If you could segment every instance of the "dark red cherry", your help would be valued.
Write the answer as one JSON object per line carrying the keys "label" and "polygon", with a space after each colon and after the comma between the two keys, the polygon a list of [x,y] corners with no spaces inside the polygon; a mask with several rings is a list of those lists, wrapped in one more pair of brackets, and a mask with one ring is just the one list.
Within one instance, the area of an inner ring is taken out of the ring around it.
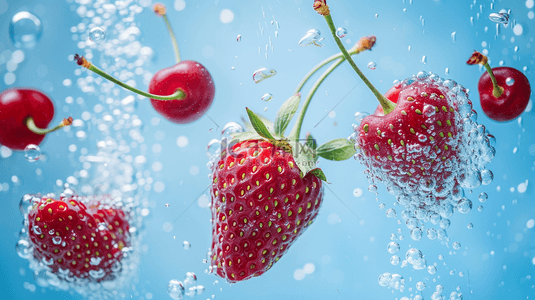
{"label": "dark red cherry", "polygon": [[172,122],[180,124],[185,124],[190,123],[200,118],[209,108],[212,104],[215,92],[215,88],[212,77],[206,68],[198,62],[189,60],[184,60],[171,67],[160,70],[153,76],[149,84],[149,93],[159,95],[172,95],[177,89],[181,89],[186,93],[186,98],[182,100],[161,100],[151,99],[151,103],[156,111]]}
{"label": "dark red cherry", "polygon": [[46,135],[37,134],[29,130],[26,124],[27,117],[32,117],[38,128],[46,128],[54,117],[54,107],[52,101],[45,95],[37,90],[26,88],[13,88],[3,91],[0,95],[0,144],[14,150],[24,150],[27,145],[32,144],[39,145]]}
{"label": "dark red cherry", "polygon": [[529,82],[526,76],[521,72],[513,68],[507,67],[499,67],[491,69],[499,86],[504,90],[502,95],[497,98],[493,95],[493,84],[487,71],[481,76],[478,85],[482,110],[491,119],[500,122],[504,122],[512,120],[516,118],[523,113],[529,101],[531,90]]}

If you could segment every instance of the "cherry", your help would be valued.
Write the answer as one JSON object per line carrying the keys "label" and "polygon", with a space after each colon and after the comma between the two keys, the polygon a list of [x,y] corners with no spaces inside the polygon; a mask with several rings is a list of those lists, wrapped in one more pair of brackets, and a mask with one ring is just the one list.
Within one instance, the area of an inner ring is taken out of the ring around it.
{"label": "cherry", "polygon": [[52,101],[44,94],[34,89],[28,88],[13,88],[3,91],[0,95],[0,144],[1,144],[13,150],[24,150],[26,146],[31,144],[38,145],[42,142],[46,134],[68,125],[72,124],[72,118],[65,119],[57,126],[51,129],[40,129],[48,127],[54,115],[54,107]]}
{"label": "cherry", "polygon": [[190,123],[200,118],[210,107],[213,101],[215,91],[215,87],[211,76],[207,69],[199,63],[191,60],[182,61],[175,65],[158,71],[152,78],[149,84],[149,92],[155,94],[170,94],[179,89],[185,93],[186,97],[182,100],[166,101],[151,99],[151,103],[155,110],[169,120],[175,123],[182,124]]}
{"label": "cherry", "polygon": [[186,124],[197,120],[209,109],[213,101],[215,93],[215,87],[212,77],[206,68],[199,63],[194,61],[181,61],[177,41],[166,15],[166,9],[164,5],[160,4],[155,4],[153,8],[154,12],[163,18],[170,34],[174,49],[177,63],[173,66],[158,71],[152,78],[149,84],[148,93],[134,88],[120,81],[94,66],[82,56],[75,55],[75,60],[78,64],[99,75],[119,85],[124,88],[143,96],[150,98],[152,105],[156,111],[170,121],[179,124]]}
{"label": "cherry", "polygon": [[487,72],[482,75],[479,80],[478,85],[481,107],[485,114],[491,119],[500,122],[505,122],[513,120],[523,113],[530,99],[531,89],[528,79],[522,72],[510,67],[499,67],[491,69],[488,63],[488,58],[482,54],[476,51],[467,62],[469,64],[481,64],[486,67]]}

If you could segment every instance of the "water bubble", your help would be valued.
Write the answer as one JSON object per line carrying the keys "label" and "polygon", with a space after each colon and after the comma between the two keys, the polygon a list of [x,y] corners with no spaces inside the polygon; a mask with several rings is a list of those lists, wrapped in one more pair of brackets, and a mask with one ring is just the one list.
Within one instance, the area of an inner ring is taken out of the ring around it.
{"label": "water bubble", "polygon": [[32,252],[32,246],[30,245],[28,241],[22,239],[18,241],[16,245],[16,250],[18,254],[21,258],[26,259],[29,257]]}
{"label": "water bubble", "polygon": [[375,62],[369,62],[367,66],[369,69],[374,70],[376,69],[377,65]]}
{"label": "water bubble", "polygon": [[30,144],[25,147],[24,152],[26,160],[30,162],[34,162],[38,160],[40,160],[39,159],[41,155],[41,151],[39,146],[32,144]]}
{"label": "water bubble", "polygon": [[93,279],[98,279],[96,280],[103,278],[106,274],[105,270],[103,269],[99,269],[101,270],[91,270],[90,269],[89,274]]}
{"label": "water bubble", "polygon": [[9,26],[9,32],[11,40],[14,46],[18,48],[25,48],[30,49],[34,47],[40,39],[42,32],[42,27],[40,19],[36,16],[26,11],[21,11],[14,15]]}
{"label": "water bubble", "polygon": [[456,40],[456,32],[453,32],[451,35],[452,41],[455,42]]}
{"label": "water bubble", "polygon": [[421,60],[421,63],[426,64],[427,64],[427,57],[424,55]]}
{"label": "water bubble", "polygon": [[461,246],[462,245],[458,242],[454,242],[453,244],[453,248],[456,250],[459,250]]}
{"label": "water bubble", "polygon": [[482,203],[486,202],[488,198],[488,196],[485,192],[481,192],[483,193],[480,193],[479,197],[479,201]]}
{"label": "water bubble", "polygon": [[189,250],[191,248],[191,244],[187,241],[184,241],[183,243],[183,247],[185,250]]}
{"label": "water bubble", "polygon": [[191,272],[187,272],[186,275],[186,277],[184,281],[184,285],[187,287],[189,287],[197,283],[197,277],[195,273]]}
{"label": "water bubble", "polygon": [[343,38],[347,35],[347,30],[345,28],[340,27],[336,30],[336,34],[338,36],[336,37]]}
{"label": "water bubble", "polygon": [[489,19],[494,22],[501,24],[503,24],[506,26],[508,25],[509,21],[509,14],[506,12],[502,12],[498,13],[492,13],[489,15]]}
{"label": "water bubble", "polygon": [[473,228],[473,224],[472,223],[468,223],[467,226],[468,229],[472,229]]}
{"label": "water bubble", "polygon": [[220,151],[221,141],[217,139],[214,139],[210,140],[207,146],[207,151],[206,153],[209,158],[212,158]]}
{"label": "water bubble", "polygon": [[381,286],[387,286],[390,282],[392,279],[392,275],[389,273],[385,272],[379,276],[378,281]]}
{"label": "water bubble", "polygon": [[416,285],[416,289],[419,291],[423,291],[426,287],[425,283],[424,283],[420,281],[420,283],[419,281]]}
{"label": "water bubble", "polygon": [[240,42],[242,37],[241,35],[238,35],[236,40],[238,41],[236,42]]}
{"label": "water bubble", "polygon": [[233,122],[228,122],[223,128],[221,134],[221,138],[224,139],[222,138],[230,139],[232,135],[236,134],[234,133],[239,133],[244,131],[242,126],[240,124]]}
{"label": "water bubble", "polygon": [[404,279],[401,275],[397,274],[392,274],[392,277],[388,284],[390,288],[392,288],[398,290],[403,287]]}
{"label": "water bubble", "polygon": [[271,93],[267,93],[263,95],[261,99],[263,101],[268,102],[272,100],[273,99],[273,95]]}
{"label": "water bubble", "polygon": [[463,198],[457,205],[457,210],[461,213],[465,214],[469,212],[472,208],[472,201],[466,198]]}
{"label": "water bubble", "polygon": [[322,37],[321,39],[321,32],[316,29],[312,29],[308,31],[307,32],[303,38],[298,42],[299,46],[312,46],[323,47],[324,45],[320,43],[323,39]]}
{"label": "water bubble", "polygon": [[411,238],[416,241],[420,240],[423,232],[421,228],[417,227],[413,229],[411,229],[410,234]]}
{"label": "water bubble", "polygon": [[106,33],[102,28],[98,27],[93,27],[89,32],[89,38],[92,42],[96,43],[100,43],[105,41],[106,39]]}
{"label": "water bubble", "polygon": [[491,183],[493,179],[493,175],[492,171],[488,170],[485,170],[481,171],[482,184],[485,185],[487,185]]}
{"label": "water bubble", "polygon": [[506,79],[506,83],[508,86],[512,86],[515,82],[515,80],[513,78],[509,77],[507,78]]}
{"label": "water bubble", "polygon": [[394,265],[398,265],[400,261],[400,257],[396,255],[393,255],[390,260],[391,264]]}
{"label": "water bubble", "polygon": [[366,112],[356,112],[354,116],[355,120],[358,123],[356,124],[360,124],[363,119],[370,114]]}
{"label": "water bubble", "polygon": [[478,205],[478,211],[481,212],[484,210],[484,207],[480,205],[479,207]]}
{"label": "water bubble", "polygon": [[394,242],[391,242],[387,245],[387,249],[390,254],[393,254],[399,251],[400,249],[400,245],[398,243]]}
{"label": "water bubble", "polygon": [[62,238],[60,236],[56,236],[52,238],[53,243],[56,245],[57,245],[61,244]]}
{"label": "water bubble", "polygon": [[199,285],[196,287],[196,291],[198,295],[202,294],[205,290],[205,287],[201,285]]}
{"label": "water bubble", "polygon": [[445,75],[449,75],[450,73],[450,72],[449,68],[446,68],[445,71]]}
{"label": "water bubble", "polygon": [[167,287],[168,294],[171,298],[176,300],[181,299],[183,298],[185,290],[184,285],[179,281],[173,279],[169,281],[168,288]]}
{"label": "water bubble", "polygon": [[255,83],[258,83],[277,74],[276,70],[271,68],[260,68],[253,73],[253,79]]}
{"label": "water bubble", "polygon": [[423,257],[423,255],[421,251],[416,248],[412,248],[408,250],[406,254],[406,258],[408,262],[408,263],[413,264],[418,263]]}
{"label": "water bubble", "polygon": [[386,211],[386,216],[389,218],[396,218],[397,215],[395,210],[391,208]]}

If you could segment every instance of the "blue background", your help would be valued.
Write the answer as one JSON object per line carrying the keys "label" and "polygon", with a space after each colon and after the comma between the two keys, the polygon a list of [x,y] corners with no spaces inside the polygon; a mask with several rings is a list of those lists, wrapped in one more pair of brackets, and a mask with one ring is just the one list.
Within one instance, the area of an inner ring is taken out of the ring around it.
{"label": "blue background", "polygon": [[[353,57],[380,91],[387,91],[396,79],[403,79],[421,70],[432,71],[446,78],[451,78],[468,88],[481,123],[497,138],[496,156],[489,166],[496,178],[490,185],[477,188],[468,196],[475,204],[470,214],[453,214],[448,232],[450,243],[423,239],[418,242],[411,240],[406,227],[385,216],[385,209],[393,206],[395,199],[380,186],[378,198],[367,190],[368,184],[360,164],[352,159],[344,162],[321,161],[320,165],[331,182],[321,211],[316,221],[281,260],[264,276],[230,286],[221,279],[203,272],[209,266],[201,262],[211,244],[210,210],[195,203],[209,185],[205,151],[208,140],[219,138],[222,126],[245,115],[245,105],[273,120],[279,107],[291,94],[303,76],[318,62],[331,55],[339,52],[323,19],[312,10],[312,1],[297,0],[285,1],[186,1],[185,10],[175,11],[172,1],[163,1],[168,7],[168,15],[178,37],[182,58],[200,61],[212,73],[216,86],[216,96],[207,116],[190,125],[177,125],[160,118],[146,99],[138,101],[135,113],[143,122],[144,147],[139,150],[149,160],[141,169],[150,171],[153,179],[165,185],[165,190],[144,192],[150,203],[150,214],[145,219],[142,255],[137,278],[122,292],[128,299],[170,299],[165,290],[170,279],[183,280],[186,272],[195,272],[206,291],[195,298],[236,299],[394,299],[415,294],[415,284],[422,280],[427,286],[422,295],[429,300],[437,284],[445,286],[444,297],[459,287],[465,299],[535,299],[535,235],[526,223],[535,217],[533,185],[535,165],[534,111],[525,112],[520,119],[504,124],[489,120],[480,110],[476,84],[483,70],[464,64],[474,50],[488,49],[492,68],[502,64],[522,70],[534,82],[533,22],[524,0],[494,1],[494,9],[490,8],[491,1],[416,0],[334,1],[329,1],[335,24],[349,31],[343,41],[349,48],[363,36],[375,34],[378,42],[373,49]],[[90,154],[95,152],[97,139],[103,138],[95,127],[86,127],[88,137],[82,141],[75,137],[72,130],[50,134],[41,145],[46,161],[28,162],[21,151],[0,159],[0,183],[8,183],[10,189],[0,191],[0,299],[83,299],[80,295],[39,287],[33,292],[24,287],[35,283],[28,265],[15,251],[22,220],[17,204],[24,193],[60,192],[56,180],[64,180],[81,169],[80,148],[86,148]],[[12,86],[31,86],[45,91],[56,104],[55,124],[68,114],[79,120],[83,111],[92,111],[99,97],[81,91],[76,85],[75,64],[67,58],[80,50],[69,29],[83,21],[75,12],[78,4],[72,1],[26,1],[0,0],[0,52],[16,49],[9,40],[8,26],[12,16],[25,9],[39,16],[43,23],[43,34],[35,49],[25,50],[25,59],[14,72],[18,78]],[[302,129],[311,131],[319,143],[351,135],[355,112],[372,112],[377,101],[347,65],[341,65],[321,86],[310,107]],[[154,49],[155,57],[145,68],[153,73],[174,63],[173,50],[163,23],[148,6],[135,18],[142,35],[137,37],[141,43]],[[400,257],[412,246],[422,250],[429,265],[437,263],[437,274],[391,265],[386,246],[399,227],[402,232]],[[495,39],[495,25],[487,16],[503,8],[511,10],[511,18],[523,26],[523,35],[515,35],[510,25]],[[377,277],[384,272],[401,274],[405,279],[405,291],[401,293],[378,285]],[[301,47],[296,44],[308,30],[316,28],[323,33],[325,48]],[[254,71],[263,67],[277,69],[277,75],[256,85],[251,78]],[[294,279],[294,271],[303,268],[306,263],[315,264],[315,271],[301,280]],[[219,20],[222,9],[230,9],[234,14],[233,22],[225,25]],[[2,80],[7,68],[4,63],[0,68],[0,91],[8,88]],[[489,194],[489,200],[481,205],[476,199],[481,191]],[[188,137],[187,147],[177,147],[178,136]],[[164,168],[157,173],[150,169],[154,162],[161,162]],[[85,99],[82,103],[65,103],[68,96]],[[265,93],[273,93],[273,100],[267,103],[260,100]],[[173,231],[165,232],[163,228],[165,222],[173,222]],[[463,247],[454,253],[450,244],[459,241]],[[521,194],[517,187],[528,180],[527,190]],[[275,38],[276,25],[270,24],[274,17],[281,27]],[[373,60],[378,68],[372,71],[365,66]],[[144,90],[143,77],[137,76],[137,85]],[[332,109],[337,114],[318,122]],[[185,251],[182,241],[189,241],[193,247]],[[353,196],[355,188],[363,190],[362,197]],[[189,173],[192,166],[199,167],[198,175]],[[67,87],[61,83],[70,78],[74,83]],[[77,145],[77,152],[67,150],[72,143]],[[161,152],[153,151],[155,143],[161,145]],[[273,47],[265,52],[270,36]],[[80,36],[82,40],[88,38],[86,29]],[[108,31],[108,40],[118,35]],[[18,183],[11,182],[14,175],[20,179]],[[467,229],[467,223],[474,223],[474,229]],[[193,202],[192,206],[181,217],[177,218]],[[357,84],[356,88],[333,108]],[[425,54],[427,63],[420,62]],[[43,76],[43,64],[48,72]]]}

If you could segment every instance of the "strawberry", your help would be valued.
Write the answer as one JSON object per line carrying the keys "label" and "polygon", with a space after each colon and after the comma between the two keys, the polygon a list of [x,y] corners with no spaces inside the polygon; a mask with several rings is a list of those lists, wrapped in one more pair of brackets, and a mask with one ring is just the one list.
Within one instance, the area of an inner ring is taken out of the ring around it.
{"label": "strawberry", "polygon": [[65,277],[87,278],[88,280],[98,282],[113,279],[122,257],[122,249],[129,246],[129,225],[124,211],[115,208],[102,205],[100,200],[96,198],[88,199],[73,196],[59,200],[46,197],[42,197],[40,201],[35,203],[28,215],[29,227],[29,239],[34,248],[33,255],[37,260],[42,262],[50,268],[52,273],[61,275],[57,277],[67,280]]}
{"label": "strawberry", "polygon": [[294,242],[314,220],[318,214],[323,198],[322,181],[310,172],[305,176],[299,169],[295,160],[289,152],[269,141],[259,140],[246,140],[232,146],[232,154],[223,156],[214,166],[213,181],[211,189],[213,225],[212,236],[212,266],[217,266],[217,274],[231,282],[235,282],[261,275],[283,256]]}
{"label": "strawberry", "polygon": [[[473,188],[481,184],[480,170],[494,157],[494,151],[483,127],[473,121],[476,115],[471,109],[471,103],[464,88],[450,80],[444,81],[436,74],[421,72],[417,76],[408,79],[388,91],[385,96],[397,105],[393,111],[384,116],[382,108],[378,107],[374,114],[363,119],[357,130],[356,145],[359,153],[357,157],[369,168],[372,176],[386,184],[389,190],[401,199],[410,198],[413,205],[421,208],[425,207],[436,212],[440,212],[439,208],[430,208],[434,204],[439,204],[446,199],[458,201],[462,195],[462,187]],[[399,203],[406,204],[402,199]]]}

